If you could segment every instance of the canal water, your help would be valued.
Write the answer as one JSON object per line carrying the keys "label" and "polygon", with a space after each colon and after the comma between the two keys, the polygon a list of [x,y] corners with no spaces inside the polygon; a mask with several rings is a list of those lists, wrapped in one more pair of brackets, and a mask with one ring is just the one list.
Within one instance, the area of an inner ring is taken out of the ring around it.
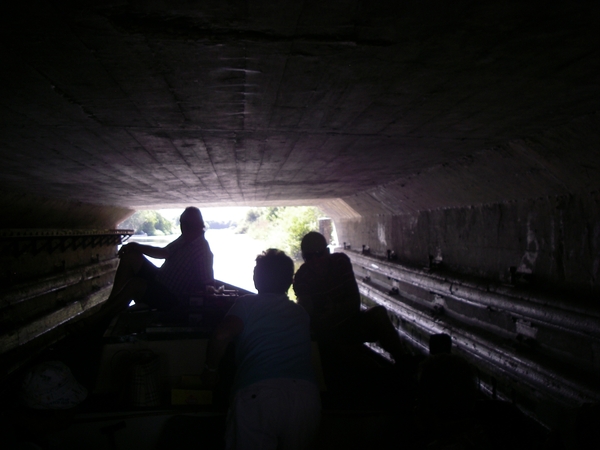
{"label": "canal water", "polygon": [[[253,272],[256,256],[266,249],[265,244],[251,238],[245,234],[235,234],[233,229],[208,229],[205,234],[214,256],[214,262],[213,266],[215,279],[234,285],[251,292],[256,292],[253,281]],[[163,247],[177,238],[179,234],[165,236],[132,236],[128,242],[137,242],[148,245]],[[162,265],[163,260],[148,258],[157,266]]]}

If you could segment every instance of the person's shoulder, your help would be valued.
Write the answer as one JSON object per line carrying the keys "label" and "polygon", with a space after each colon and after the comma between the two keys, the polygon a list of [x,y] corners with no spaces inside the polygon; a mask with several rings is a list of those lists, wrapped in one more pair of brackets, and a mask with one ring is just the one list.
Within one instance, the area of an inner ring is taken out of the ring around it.
{"label": "person's shoulder", "polygon": [[310,317],[308,313],[305,308],[296,302],[290,300],[286,304],[287,311],[291,314],[291,316],[296,318],[297,320],[301,320],[306,321],[307,325],[310,321]]}
{"label": "person's shoulder", "polygon": [[234,304],[239,303],[246,303],[256,301],[259,296],[257,295],[259,294],[247,294],[237,298],[234,302]]}
{"label": "person's shoulder", "polygon": [[176,245],[182,242],[183,242],[183,237],[184,236],[180,235],[179,236],[169,243],[168,245]]}
{"label": "person's shoulder", "polygon": [[294,279],[296,285],[298,281],[311,280],[323,276],[331,270],[331,267],[337,265],[337,258],[332,258],[332,255],[328,254],[309,260],[302,264],[296,273]]}
{"label": "person's shoulder", "polygon": [[309,283],[322,271],[313,261],[309,261],[302,264],[296,272],[293,279],[293,284],[295,289],[301,284]]}
{"label": "person's shoulder", "polygon": [[256,301],[257,295],[255,294],[246,294],[248,295],[241,296],[236,299],[227,314],[228,315],[236,315],[236,311],[238,314],[248,309]]}
{"label": "person's shoulder", "polygon": [[207,241],[204,233],[202,233],[189,242],[191,246],[192,245],[208,245],[208,241]]}
{"label": "person's shoulder", "polygon": [[269,303],[269,307],[280,310],[280,311],[285,310],[296,311],[304,313],[304,308],[296,302],[292,300],[288,297],[287,293],[281,293],[279,294],[267,294],[264,300]]}
{"label": "person's shoulder", "polygon": [[350,259],[346,253],[340,252],[335,252],[328,255],[331,260],[339,260],[350,261]]}
{"label": "person's shoulder", "polygon": [[210,250],[210,248],[209,244],[204,235],[203,233],[187,243],[187,247],[194,250],[195,251],[200,251],[205,252]]}
{"label": "person's shoulder", "polygon": [[338,266],[351,266],[352,264],[350,258],[345,253],[337,252],[329,255],[329,261],[331,265]]}
{"label": "person's shoulder", "polygon": [[178,248],[182,245],[183,245],[183,238],[181,235],[175,239],[168,244],[166,245],[165,249],[170,250],[172,250]]}
{"label": "person's shoulder", "polygon": [[330,253],[322,256],[305,264],[307,266],[307,270],[321,272],[325,270],[329,270],[334,267],[341,266],[351,266],[351,262],[349,257],[344,253]]}
{"label": "person's shoulder", "polygon": [[298,269],[295,274],[295,276],[299,276],[297,275],[302,274],[309,270],[309,267],[307,262],[304,262]]}

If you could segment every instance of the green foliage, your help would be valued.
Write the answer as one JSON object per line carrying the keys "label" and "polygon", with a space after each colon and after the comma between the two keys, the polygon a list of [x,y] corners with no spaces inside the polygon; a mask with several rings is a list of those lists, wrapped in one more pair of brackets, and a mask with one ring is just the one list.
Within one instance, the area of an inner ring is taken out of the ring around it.
{"label": "green foliage", "polygon": [[261,211],[258,209],[249,209],[246,214],[245,221],[249,223],[256,222],[254,221],[258,220],[261,215]]}
{"label": "green foliage", "polygon": [[119,225],[119,228],[128,229],[133,229],[136,234],[140,234],[145,233],[149,236],[162,235],[168,235],[173,234],[174,224],[169,220],[156,211],[148,210],[140,210],[142,211],[137,211],[130,217]]}
{"label": "green foliage", "polygon": [[268,207],[270,208],[266,208],[266,219],[273,222],[280,218],[280,216],[286,208],[278,207]]}
{"label": "green foliage", "polygon": [[148,220],[143,223],[141,228],[143,232],[147,234],[149,236],[153,236],[155,233],[156,228],[155,227],[154,223]]}
{"label": "green foliage", "polygon": [[221,229],[225,229],[235,227],[235,222],[232,220],[205,220],[205,228],[208,229],[214,229],[212,230]]}
{"label": "green foliage", "polygon": [[280,249],[297,261],[301,260],[300,243],[303,236],[310,231],[318,230],[318,219],[322,214],[318,208],[314,207],[266,207],[249,210],[244,221],[238,225],[237,233],[247,233],[254,239],[264,241],[266,246]]}

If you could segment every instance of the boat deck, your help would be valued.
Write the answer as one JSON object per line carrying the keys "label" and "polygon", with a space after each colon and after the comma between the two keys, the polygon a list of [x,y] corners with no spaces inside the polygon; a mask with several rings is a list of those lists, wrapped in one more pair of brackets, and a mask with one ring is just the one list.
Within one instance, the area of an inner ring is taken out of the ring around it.
{"label": "boat deck", "polygon": [[[48,351],[44,358],[61,360],[69,366],[77,380],[89,389],[88,399],[78,407],[70,426],[48,435],[49,448],[98,450],[161,449],[222,449],[228,397],[234,371],[232,355],[225,360],[220,384],[210,393],[197,382],[202,369],[207,340],[212,329],[228,308],[225,300],[219,305],[167,314],[143,309],[130,308],[111,321],[99,322],[83,331],[79,336],[61,342]],[[388,361],[365,346],[351,346],[330,352],[314,344],[314,358],[322,393],[322,423],[315,449],[414,448],[446,448],[429,446],[431,431],[415,417],[416,381],[406,376]],[[529,438],[520,440],[513,448],[536,448],[543,439],[539,431],[508,405],[500,404],[504,412],[495,407],[487,413],[494,430],[508,424],[514,429],[521,427]],[[159,364],[134,376],[134,364],[149,362],[148,355],[154,356]],[[455,422],[445,436],[455,436],[466,424]]]}

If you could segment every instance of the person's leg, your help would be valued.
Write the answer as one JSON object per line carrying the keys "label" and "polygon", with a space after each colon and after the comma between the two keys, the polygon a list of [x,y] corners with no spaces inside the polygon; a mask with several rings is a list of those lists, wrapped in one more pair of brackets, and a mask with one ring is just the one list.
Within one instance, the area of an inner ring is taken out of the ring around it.
{"label": "person's leg", "polygon": [[127,281],[120,291],[115,295],[111,295],[104,304],[103,304],[99,313],[104,317],[113,316],[127,308],[131,300],[137,300],[141,299],[146,291],[148,284],[146,280],[142,278],[134,277]]}
{"label": "person's leg", "polygon": [[278,449],[285,450],[305,450],[311,447],[314,443],[319,428],[321,413],[321,406],[319,388],[314,384],[304,380],[287,379],[289,380],[282,380],[281,388],[282,392],[280,403],[280,409],[278,415],[284,419],[279,432],[280,439]]}
{"label": "person's leg", "polygon": [[127,252],[121,256],[119,264],[110,295],[99,312],[102,317],[112,316],[125,309],[129,304],[131,300],[140,300],[146,291],[148,284],[152,281],[156,274],[158,268],[146,259],[142,253],[136,252]]}
{"label": "person's leg", "polygon": [[317,385],[304,380],[286,379],[270,379],[258,382],[237,392],[228,415],[226,446],[227,450],[307,450],[313,442],[319,427],[321,410],[320,395]]}
{"label": "person's leg", "polygon": [[164,286],[155,280],[149,280],[147,284],[145,291],[142,296],[133,299],[138,303],[144,304],[153,309],[156,309],[162,311],[167,311],[175,309],[180,306],[184,305],[184,302],[176,295],[172,293]]}
{"label": "person's leg", "polygon": [[278,446],[277,431],[277,418],[275,410],[278,402],[277,391],[270,386],[270,380],[252,384],[238,391],[233,398],[227,420],[226,445],[226,450],[277,450]]}
{"label": "person's leg", "polygon": [[121,256],[110,295],[97,312],[81,319],[74,321],[68,325],[69,332],[73,334],[85,333],[92,335],[108,325],[109,321],[122,310],[126,309],[132,299],[135,300],[141,299],[147,289],[148,284],[153,278],[158,268],[149,261],[140,252],[130,252]]}
{"label": "person's leg", "polygon": [[114,279],[113,286],[109,299],[112,297],[117,295],[124,287],[130,279],[135,277],[140,271],[145,261],[147,261],[143,254],[138,252],[127,252],[120,257],[119,265]]}

